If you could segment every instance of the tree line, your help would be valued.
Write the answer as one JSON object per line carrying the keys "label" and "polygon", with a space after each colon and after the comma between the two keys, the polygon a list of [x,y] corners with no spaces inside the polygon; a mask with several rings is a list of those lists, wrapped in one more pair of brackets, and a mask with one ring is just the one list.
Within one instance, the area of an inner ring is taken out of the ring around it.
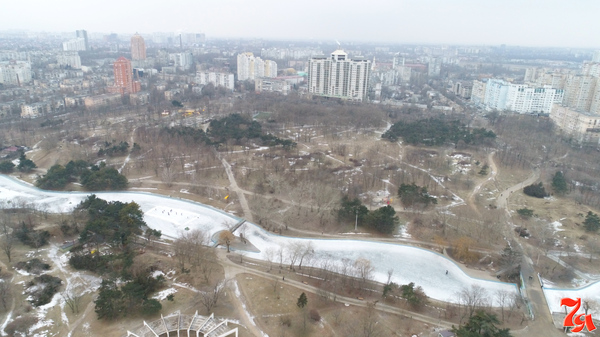
{"label": "tree line", "polygon": [[45,175],[38,177],[35,183],[38,188],[53,190],[63,190],[67,184],[77,181],[78,177],[82,186],[88,190],[119,190],[126,189],[128,184],[127,178],[121,174],[114,168],[106,166],[106,162],[102,162],[98,165],[92,165],[85,161],[81,160],[71,161],[64,166],[57,164],[52,166]]}
{"label": "tree line", "polygon": [[489,144],[496,139],[496,134],[492,131],[482,128],[470,129],[465,125],[456,120],[449,121],[438,118],[428,118],[419,120],[412,122],[399,121],[392,125],[381,137],[392,141],[396,141],[401,137],[406,143],[414,145],[439,146],[449,142],[456,144],[460,142],[470,145],[480,145]]}

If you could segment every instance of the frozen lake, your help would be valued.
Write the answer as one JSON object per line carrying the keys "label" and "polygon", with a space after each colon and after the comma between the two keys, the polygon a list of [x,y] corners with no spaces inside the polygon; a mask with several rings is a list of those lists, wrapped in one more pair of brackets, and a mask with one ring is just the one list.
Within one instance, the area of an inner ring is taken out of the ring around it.
{"label": "frozen lake", "polygon": [[[281,247],[287,247],[294,243],[312,241],[315,252],[311,264],[317,266],[325,259],[338,263],[344,259],[354,260],[361,258],[370,260],[374,268],[374,278],[380,282],[386,282],[388,270],[394,269],[392,280],[400,285],[412,282],[421,287],[429,297],[442,301],[457,302],[456,294],[466,287],[477,285],[483,287],[488,293],[489,298],[494,298],[495,292],[501,290],[516,293],[518,288],[513,284],[475,278],[466,274],[453,262],[444,256],[428,250],[404,245],[357,240],[331,239],[305,239],[281,236],[268,232],[253,224],[246,223],[243,228],[245,236],[262,252],[258,253],[247,253],[248,257],[266,260],[266,250],[277,250]],[[95,192],[97,196],[108,201],[137,202],[144,213],[144,219],[149,227],[159,230],[166,236],[176,237],[187,228],[192,229],[198,228],[210,235],[227,228],[241,219],[214,208],[199,203],[143,192]],[[0,206],[28,203],[46,211],[57,213],[70,211],[91,193],[46,191],[6,176],[0,174]]]}

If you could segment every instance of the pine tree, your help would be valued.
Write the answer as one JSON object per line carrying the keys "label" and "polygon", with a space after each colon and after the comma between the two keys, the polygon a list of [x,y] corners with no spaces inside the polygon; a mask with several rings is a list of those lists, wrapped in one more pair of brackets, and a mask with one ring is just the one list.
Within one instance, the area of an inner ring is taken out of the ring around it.
{"label": "pine tree", "polygon": [[586,231],[590,232],[594,232],[598,231],[599,228],[600,230],[600,217],[596,214],[590,211],[589,211],[587,215],[586,216],[584,223],[583,223],[586,230]]}
{"label": "pine tree", "polygon": [[561,171],[557,171],[553,177],[552,182],[552,187],[553,189],[556,193],[561,195],[567,193],[568,189],[567,182],[562,172]]}
{"label": "pine tree", "polygon": [[306,294],[303,291],[297,301],[297,306],[302,309],[303,308],[306,306],[308,301],[307,298]]}

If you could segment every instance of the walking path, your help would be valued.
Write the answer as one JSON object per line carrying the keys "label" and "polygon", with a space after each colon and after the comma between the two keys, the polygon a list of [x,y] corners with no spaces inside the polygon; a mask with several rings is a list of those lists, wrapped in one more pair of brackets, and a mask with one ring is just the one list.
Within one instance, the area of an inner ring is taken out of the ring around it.
{"label": "walking path", "polygon": [[222,163],[226,171],[228,178],[230,182],[230,187],[237,195],[241,206],[244,213],[244,218],[249,221],[253,223],[253,217],[243,190],[238,186],[232,171],[231,166],[224,158],[221,158]]}
{"label": "walking path", "polygon": [[[225,251],[220,249],[215,251],[219,260],[225,270],[227,277],[232,278],[241,273],[245,273],[273,280],[279,280],[279,276],[264,272],[240,265],[236,264],[228,259]],[[378,303],[375,307],[376,310],[404,316],[442,328],[451,328],[454,323],[434,318],[407,310],[390,306],[386,304]],[[368,302],[327,292],[330,298],[335,298],[340,302],[362,307],[367,307]],[[284,282],[288,285],[312,293],[324,292],[322,289],[293,280],[285,280]]]}

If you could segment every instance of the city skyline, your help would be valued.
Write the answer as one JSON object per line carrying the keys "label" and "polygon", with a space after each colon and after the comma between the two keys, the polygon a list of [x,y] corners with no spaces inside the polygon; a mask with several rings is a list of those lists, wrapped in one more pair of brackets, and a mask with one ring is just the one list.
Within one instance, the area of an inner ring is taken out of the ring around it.
{"label": "city skyline", "polygon": [[[62,32],[84,29],[90,32],[151,32],[160,31],[203,32],[212,37],[223,38],[251,38],[355,42],[408,43],[475,45],[497,45],[501,44],[526,46],[598,48],[600,44],[593,38],[593,32],[600,31],[600,22],[594,19],[594,14],[600,12],[600,2],[581,0],[566,2],[555,0],[522,2],[514,0],[483,2],[474,0],[457,0],[452,2],[440,0],[417,1],[413,0],[394,2],[378,0],[369,2],[347,1],[343,6],[309,0],[298,6],[291,6],[287,3],[270,0],[260,0],[250,3],[239,0],[232,0],[201,4],[185,0],[173,0],[166,9],[162,4],[140,6],[109,0],[101,2],[89,1],[61,0],[61,6],[41,0],[20,1],[3,4],[6,13],[27,13],[28,20],[22,20],[19,15],[7,15],[0,23],[0,31],[7,30],[50,31]],[[112,11],[116,7],[120,7],[120,11]]]}

